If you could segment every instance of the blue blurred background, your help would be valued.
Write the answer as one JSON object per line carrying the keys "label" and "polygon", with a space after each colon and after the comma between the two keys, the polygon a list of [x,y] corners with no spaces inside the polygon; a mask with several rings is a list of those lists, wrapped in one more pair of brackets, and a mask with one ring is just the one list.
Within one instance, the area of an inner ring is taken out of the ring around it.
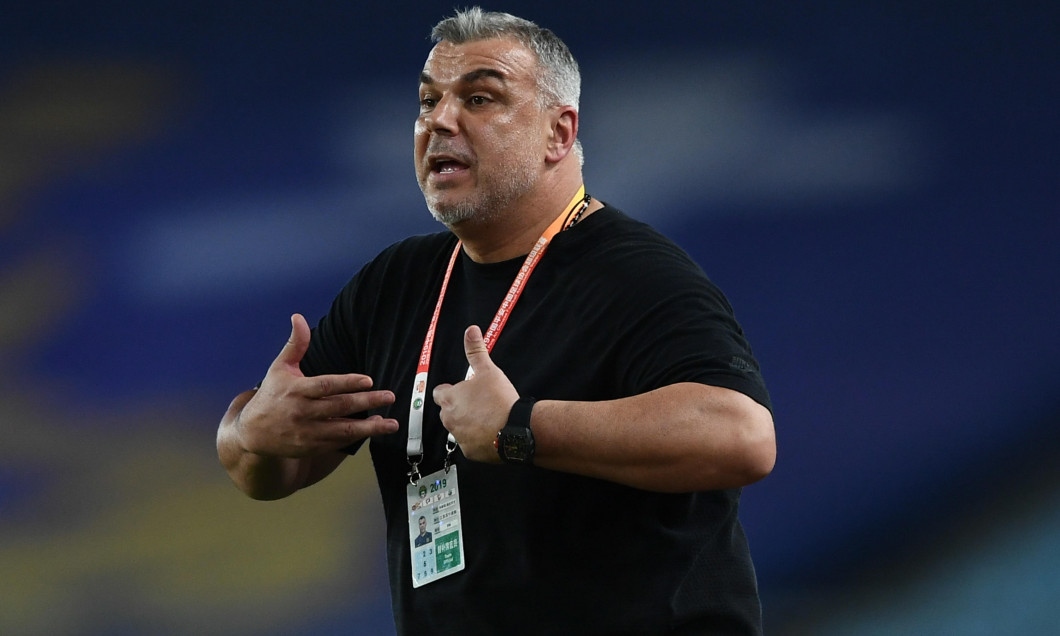
{"label": "blue blurred background", "polygon": [[[745,490],[742,514],[758,570],[769,634],[1055,634],[1060,621],[1060,329],[1059,9],[1047,2],[699,3],[615,2],[593,6],[550,0],[484,6],[506,10],[548,25],[569,43],[584,73],[581,127],[589,192],[659,227],[685,247],[729,296],[765,370],[775,403],[780,459],[771,477]],[[295,310],[315,321],[347,278],[384,246],[409,234],[435,231],[415,184],[411,158],[417,75],[430,48],[429,28],[453,7],[427,2],[5,2],[0,21],[0,634],[175,634],[392,634],[383,560],[381,511],[367,456],[357,457],[320,485],[279,503],[243,499],[217,464],[213,443],[217,422],[232,396],[257,382],[287,336]]]}

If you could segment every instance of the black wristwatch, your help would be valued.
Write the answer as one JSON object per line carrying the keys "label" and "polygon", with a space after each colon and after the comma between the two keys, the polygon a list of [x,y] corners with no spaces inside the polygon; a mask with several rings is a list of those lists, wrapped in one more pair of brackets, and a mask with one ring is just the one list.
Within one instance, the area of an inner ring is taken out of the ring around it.
{"label": "black wristwatch", "polygon": [[530,428],[531,413],[536,401],[533,397],[523,397],[516,401],[510,411],[506,426],[497,433],[495,445],[502,462],[518,464],[532,464],[535,450],[534,436]]}

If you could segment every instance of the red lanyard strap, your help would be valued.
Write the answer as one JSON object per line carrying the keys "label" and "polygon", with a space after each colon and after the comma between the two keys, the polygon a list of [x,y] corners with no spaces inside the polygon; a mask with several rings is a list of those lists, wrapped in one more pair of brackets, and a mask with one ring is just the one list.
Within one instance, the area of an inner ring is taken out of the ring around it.
{"label": "red lanyard strap", "polygon": [[[450,258],[435,307],[424,341],[414,379],[409,419],[409,436],[407,446],[407,454],[416,471],[418,462],[411,459],[423,455],[422,436],[423,409],[425,405],[427,380],[437,324],[451,275],[462,246],[458,241]],[[522,293],[530,276],[543,256],[552,238],[563,229],[566,222],[579,204],[586,205],[584,184],[571,201],[540,237],[526,258],[483,337],[488,351],[492,349]],[[471,377],[472,373],[469,367],[467,377]]]}

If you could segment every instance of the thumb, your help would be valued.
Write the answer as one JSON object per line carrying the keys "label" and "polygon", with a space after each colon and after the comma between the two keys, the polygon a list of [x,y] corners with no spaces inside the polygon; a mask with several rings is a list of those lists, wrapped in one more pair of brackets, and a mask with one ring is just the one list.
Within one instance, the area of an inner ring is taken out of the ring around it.
{"label": "thumb", "polygon": [[465,353],[472,372],[476,374],[486,370],[494,366],[490,357],[488,349],[483,337],[481,330],[478,326],[472,325],[465,331],[464,338],[464,343]]}
{"label": "thumb", "polygon": [[290,337],[275,360],[274,365],[281,365],[297,367],[308,349],[310,341],[310,329],[304,317],[297,313],[291,316],[292,329]]}

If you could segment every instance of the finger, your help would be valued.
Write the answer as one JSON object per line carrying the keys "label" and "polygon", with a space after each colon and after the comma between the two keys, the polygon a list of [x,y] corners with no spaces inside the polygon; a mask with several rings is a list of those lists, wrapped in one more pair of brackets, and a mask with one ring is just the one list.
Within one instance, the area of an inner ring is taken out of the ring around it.
{"label": "finger", "polygon": [[469,364],[473,372],[477,374],[493,366],[488,350],[483,338],[482,332],[478,326],[472,325],[466,329],[464,336],[464,343],[465,353]]}
{"label": "finger", "polygon": [[439,406],[445,406],[449,391],[453,385],[447,384],[440,384],[436,385],[432,393],[432,397],[435,403]]}
{"label": "finger", "polygon": [[370,436],[389,434],[398,430],[399,426],[397,420],[384,418],[377,414],[365,419],[345,418],[338,418],[330,420],[317,429],[317,437],[320,442],[335,444],[338,448],[353,443]]}
{"label": "finger", "polygon": [[308,348],[310,341],[310,329],[304,317],[297,313],[291,316],[292,331],[288,341],[284,346],[275,360],[273,365],[283,365],[297,369]]}
{"label": "finger", "polygon": [[359,413],[391,405],[395,400],[394,394],[389,391],[370,391],[333,395],[322,399],[311,401],[304,412],[310,419],[320,419],[347,418],[352,414]]}
{"label": "finger", "polygon": [[374,383],[370,377],[362,374],[325,374],[327,375],[312,376],[305,378],[299,390],[303,396],[312,399],[318,399],[340,394],[356,393],[370,389]]}

